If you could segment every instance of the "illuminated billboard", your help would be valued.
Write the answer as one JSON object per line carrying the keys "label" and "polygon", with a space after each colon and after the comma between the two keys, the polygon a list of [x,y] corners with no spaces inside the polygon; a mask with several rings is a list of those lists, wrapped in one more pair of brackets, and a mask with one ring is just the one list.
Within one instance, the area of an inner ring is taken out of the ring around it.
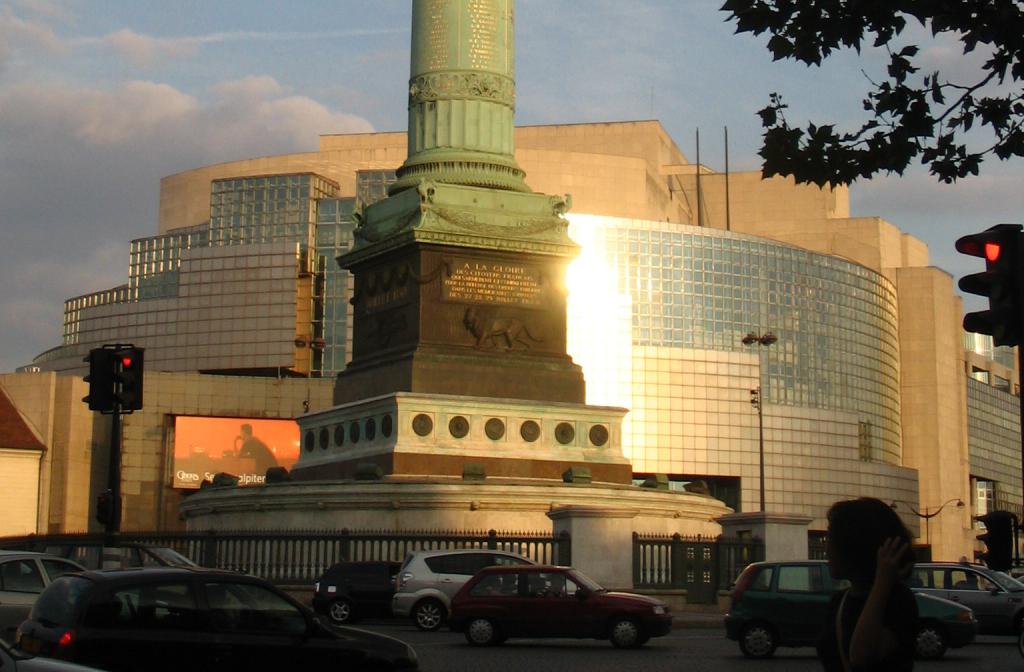
{"label": "illuminated billboard", "polygon": [[298,459],[300,442],[298,424],[293,420],[177,416],[175,420],[173,482],[175,488],[198,489],[204,480],[211,481],[216,473],[225,472],[239,477],[239,486],[264,484],[266,469],[279,466],[291,469]]}

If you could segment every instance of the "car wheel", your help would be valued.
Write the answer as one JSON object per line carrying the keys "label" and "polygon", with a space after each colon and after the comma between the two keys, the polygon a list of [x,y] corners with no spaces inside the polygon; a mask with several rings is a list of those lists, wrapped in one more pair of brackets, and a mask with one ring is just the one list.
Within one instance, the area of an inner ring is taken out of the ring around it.
{"label": "car wheel", "polygon": [[421,630],[429,632],[438,630],[444,622],[446,615],[446,611],[443,605],[439,601],[432,599],[428,599],[422,601],[416,605],[413,611],[413,615],[416,626]]}
{"label": "car wheel", "polygon": [[492,646],[500,643],[503,639],[500,634],[498,629],[494,622],[485,618],[478,618],[470,620],[466,627],[465,636],[469,644],[476,646]]}
{"label": "car wheel", "polygon": [[636,622],[627,618],[621,618],[612,622],[610,629],[610,639],[612,644],[617,648],[635,648],[641,645],[644,637],[642,632]]}
{"label": "car wheel", "polygon": [[331,622],[335,624],[345,624],[353,621],[353,613],[352,604],[344,598],[340,598],[330,603],[327,614]]}
{"label": "car wheel", "polygon": [[919,658],[929,660],[941,658],[946,652],[948,645],[944,631],[935,624],[925,623],[918,627],[915,637],[915,653]]}
{"label": "car wheel", "polygon": [[777,646],[775,634],[769,626],[759,623],[753,623],[745,626],[740,634],[739,645],[744,656],[755,659],[771,658]]}

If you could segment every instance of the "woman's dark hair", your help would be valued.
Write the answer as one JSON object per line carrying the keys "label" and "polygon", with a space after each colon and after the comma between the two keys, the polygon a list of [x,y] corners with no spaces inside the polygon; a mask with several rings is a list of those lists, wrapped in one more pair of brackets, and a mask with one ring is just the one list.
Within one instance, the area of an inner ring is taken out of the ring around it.
{"label": "woman's dark hair", "polygon": [[890,506],[875,498],[838,501],[830,507],[827,516],[829,527],[829,551],[838,554],[838,558],[851,574],[849,578],[869,582],[874,580],[878,548],[889,538],[895,537],[906,541],[910,553],[911,535],[895,511]]}

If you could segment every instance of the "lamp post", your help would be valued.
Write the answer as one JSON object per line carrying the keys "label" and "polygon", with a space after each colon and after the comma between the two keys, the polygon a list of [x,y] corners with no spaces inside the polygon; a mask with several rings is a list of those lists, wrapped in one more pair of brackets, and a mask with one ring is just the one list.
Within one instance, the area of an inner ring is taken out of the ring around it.
{"label": "lamp post", "polygon": [[[929,507],[925,507],[924,513],[918,511],[908,502],[903,502],[912,513],[918,517],[924,519],[925,523],[925,530],[926,534],[925,539],[926,545],[930,546],[930,519],[939,515],[946,506],[954,502],[957,508],[964,508],[964,502],[959,498],[951,498],[939,506],[933,511],[929,512]],[[890,507],[896,508],[897,502],[893,501]]]}
{"label": "lamp post", "polygon": [[[759,366],[758,377],[758,386],[750,391],[751,395],[751,405],[758,411],[759,431],[759,472],[760,512],[765,512],[765,469],[764,446],[763,405],[761,379],[761,371],[763,367]],[[750,332],[740,340],[745,345],[749,346],[755,344],[767,347],[777,342],[777,338],[771,331],[761,334]]]}

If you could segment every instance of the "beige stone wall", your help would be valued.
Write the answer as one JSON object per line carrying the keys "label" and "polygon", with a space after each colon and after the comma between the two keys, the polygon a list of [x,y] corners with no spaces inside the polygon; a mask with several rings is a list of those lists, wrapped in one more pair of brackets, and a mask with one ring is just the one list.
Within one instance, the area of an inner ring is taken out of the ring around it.
{"label": "beige stone wall", "polygon": [[[162,234],[172,229],[197,225],[209,221],[210,201],[210,183],[216,179],[264,175],[312,172],[338,182],[340,196],[355,196],[355,171],[362,169],[393,169],[398,167],[404,159],[405,134],[401,134],[401,145],[397,144],[396,134],[378,134],[379,152],[363,148],[341,151],[325,151],[257,158],[203,167],[165,177],[161,181],[158,232]],[[365,158],[380,155],[381,159]]]}
{"label": "beige stone wall", "polygon": [[178,507],[186,493],[172,488],[173,427],[175,415],[190,415],[222,417],[294,418],[303,413],[303,401],[309,397],[311,410],[324,409],[332,403],[333,379],[284,379],[153,372],[146,374],[145,410],[124,417],[122,470],[124,511],[123,530],[177,529],[183,525],[178,519]]}
{"label": "beige stone wall", "polygon": [[[776,224],[781,224],[849,218],[849,197],[847,188],[823,189],[809,185],[796,185],[792,178],[776,177],[764,180],[758,171],[732,173],[727,176],[723,173],[701,173],[701,198],[702,214],[704,226],[760,235],[759,227],[771,228]],[[692,223],[696,224],[697,180],[694,166],[669,166],[664,169],[689,203],[693,214]],[[726,227],[726,182],[728,178],[728,210],[730,226]]]}
{"label": "beige stone wall", "polygon": [[[937,268],[903,268],[896,271],[898,292],[901,298],[899,307],[903,428],[903,464],[919,471],[920,499],[914,501],[919,511],[934,510],[948,500],[958,498],[970,504],[965,378],[960,320],[962,313],[961,300],[953,294],[953,278]],[[935,559],[956,560],[963,554],[969,556],[973,543],[970,526],[970,507],[956,508],[950,506],[929,522],[928,531]]]}
{"label": "beige stone wall", "polygon": [[[528,185],[536,192],[555,194],[572,193],[575,211],[637,217],[662,221],[681,221],[682,206],[673,197],[671,184],[661,173],[661,166],[684,163],[686,159],[657,121],[525,127],[516,128],[516,159],[526,172]],[[159,232],[205,223],[209,218],[210,186],[211,180],[252,175],[315,172],[339,183],[341,196],[355,196],[355,170],[396,169],[406,160],[406,133],[322,135],[319,152],[264,157],[208,166],[165,177],[161,181]]]}
{"label": "beige stone wall", "polygon": [[0,446],[0,489],[3,493],[4,512],[0,519],[0,536],[11,536],[38,533],[37,525],[40,494],[39,486],[42,451],[19,449],[7,449]]}
{"label": "beige stone wall", "polygon": [[[303,400],[309,399],[311,410],[323,409],[331,404],[333,380],[324,379],[232,377],[147,371],[144,390],[145,409],[123,417],[122,478],[123,530],[179,529],[178,508],[184,494],[172,488],[171,465],[174,415],[270,418],[294,418],[303,412]],[[0,385],[38,433],[47,449],[42,457],[37,527],[40,532],[82,531],[99,528],[93,519],[95,496],[106,487],[110,417],[89,411],[81,400],[88,392],[86,382],[75,376],[58,376],[52,373],[0,374]]]}
{"label": "beige stone wall", "polygon": [[[47,448],[40,463],[40,496],[38,505],[37,528],[40,533],[88,529],[93,496],[98,491],[97,478],[106,474],[106,448],[109,444],[109,419],[91,412],[81,400],[89,391],[81,378],[60,376],[50,373],[0,374],[0,385],[8,395]],[[95,452],[98,461],[92,460]]]}

